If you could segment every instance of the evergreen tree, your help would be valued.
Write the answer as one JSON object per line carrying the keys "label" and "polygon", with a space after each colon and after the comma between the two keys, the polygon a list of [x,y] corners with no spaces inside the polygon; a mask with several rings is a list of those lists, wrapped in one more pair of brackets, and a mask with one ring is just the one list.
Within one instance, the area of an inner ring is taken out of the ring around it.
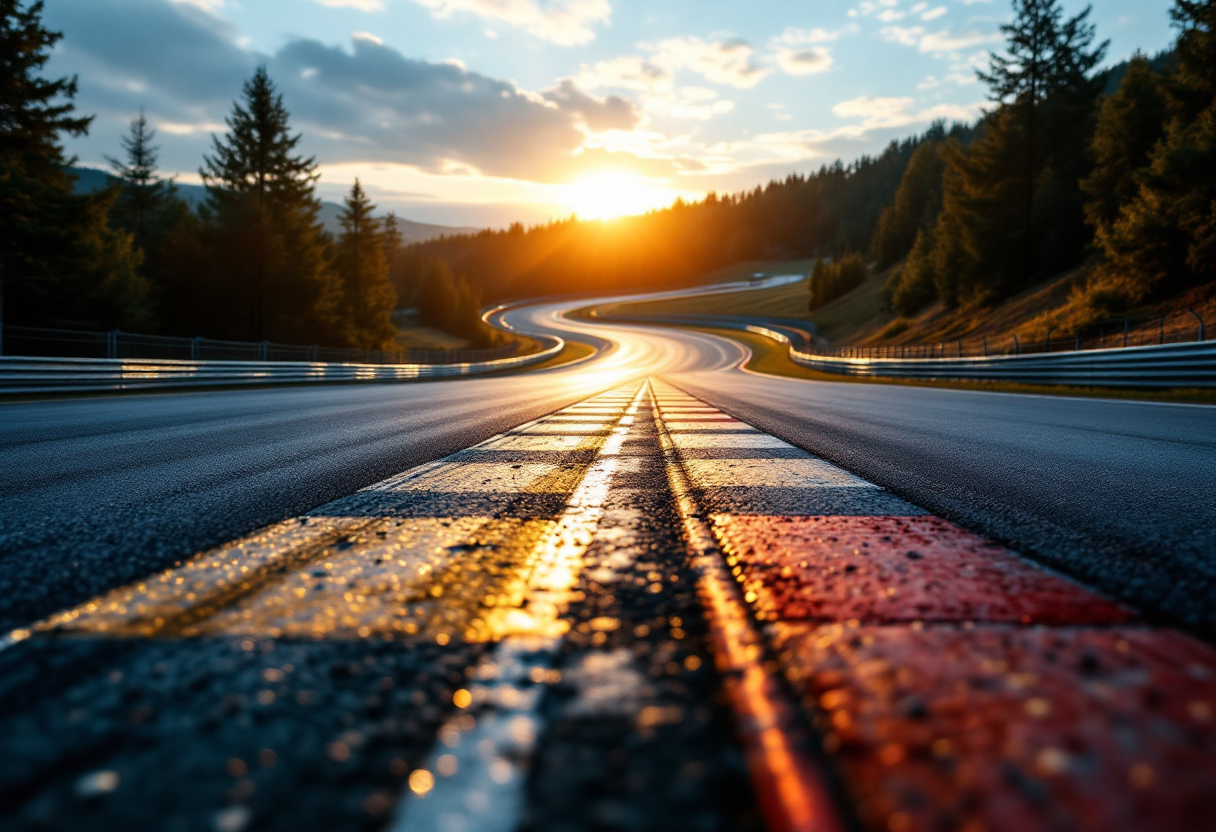
{"label": "evergreen tree", "polygon": [[936,272],[933,261],[934,249],[934,232],[928,228],[922,228],[917,233],[914,243],[904,266],[889,279],[888,288],[889,299],[888,304],[893,311],[902,316],[911,316],[928,304],[936,297]]}
{"label": "evergreen tree", "polygon": [[139,257],[127,235],[109,229],[105,221],[116,194],[74,195],[67,167],[75,161],[65,155],[60,136],[80,136],[87,133],[92,118],[77,115],[72,101],[77,89],[76,77],[49,79],[39,75],[61,35],[42,26],[43,2],[0,1],[0,265],[4,270],[5,322],[32,325],[144,328],[151,323],[146,284],[137,273]]}
{"label": "evergreen tree", "polygon": [[1164,85],[1170,117],[1163,139],[1154,146],[1146,166],[1135,175],[1139,188],[1134,198],[1124,205],[1114,223],[1099,239],[1106,257],[1097,291],[1116,292],[1124,305],[1150,296],[1161,296],[1187,286],[1216,279],[1216,33],[1216,2],[1212,0],[1177,0],[1171,15],[1180,32],[1177,44],[1178,68]]}
{"label": "evergreen tree", "polygon": [[1086,218],[1099,237],[1108,234],[1122,207],[1134,198],[1138,189],[1136,172],[1147,166],[1151,152],[1164,133],[1166,118],[1166,103],[1159,79],[1143,56],[1137,55],[1131,60],[1118,90],[1103,101],[1091,148],[1094,164],[1093,172],[1082,182],[1082,189],[1091,198],[1086,207]]}
{"label": "evergreen tree", "polygon": [[[224,308],[240,302],[247,311],[246,323],[233,333],[240,337],[291,342],[331,341],[339,337],[339,292],[330,269],[313,186],[319,176],[315,159],[296,153],[302,135],[290,133],[289,113],[263,66],[244,84],[242,102],[236,102],[227,123],[230,130],[223,139],[213,136],[213,150],[199,170],[209,191],[210,249],[217,255],[212,278],[224,297]],[[211,325],[219,326],[231,317],[231,309],[221,309]]]}
{"label": "evergreen tree", "polygon": [[343,287],[345,320],[349,333],[346,341],[356,346],[371,349],[386,349],[391,346],[396,332],[391,318],[396,302],[396,291],[390,281],[386,252],[386,234],[379,220],[373,216],[374,207],[357,179],[345,201],[345,208],[339,218],[343,229],[337,245],[337,268]]}
{"label": "evergreen tree", "polygon": [[148,126],[145,114],[141,108],[139,116],[131,122],[129,132],[121,141],[126,160],[106,156],[115,174],[122,184],[122,191],[115,205],[113,220],[133,234],[137,245],[146,248],[150,221],[154,214],[163,207],[170,195],[170,185],[157,175],[159,148],[155,143],[156,130]]}
{"label": "evergreen tree", "polygon": [[879,268],[890,266],[908,254],[922,229],[933,226],[941,209],[941,187],[944,164],[938,151],[938,141],[926,141],[919,146],[911,158],[893,202],[883,213],[876,228],[871,250]]}
{"label": "evergreen tree", "polygon": [[935,233],[934,269],[938,296],[948,307],[966,300],[984,303],[1003,298],[1034,281],[1081,261],[1090,236],[1084,224],[1084,199],[1076,183],[1089,172],[1089,140],[1100,80],[1090,76],[1105,51],[1106,43],[1094,47],[1094,27],[1088,23],[1089,8],[1065,21],[1058,0],[1014,0],[1015,20],[1002,28],[1009,40],[1007,54],[992,54],[989,72],[978,74],[991,86],[991,97],[999,106],[981,122],[979,138],[967,147],[949,142],[942,150],[947,165],[943,180],[943,214]]}
{"label": "evergreen tree", "polygon": [[1007,54],[990,53],[989,71],[976,73],[990,88],[990,99],[1000,106],[1011,108],[1019,130],[1023,157],[1020,177],[1026,227],[1032,223],[1035,194],[1043,172],[1050,159],[1051,147],[1045,140],[1060,132],[1061,124],[1052,124],[1048,110],[1052,103],[1068,105],[1076,102],[1060,100],[1078,97],[1092,99],[1098,88],[1091,75],[1104,56],[1108,41],[1092,49],[1096,29],[1088,22],[1091,6],[1066,21],[1058,0],[1013,0],[1014,20],[1000,28],[1007,40]]}

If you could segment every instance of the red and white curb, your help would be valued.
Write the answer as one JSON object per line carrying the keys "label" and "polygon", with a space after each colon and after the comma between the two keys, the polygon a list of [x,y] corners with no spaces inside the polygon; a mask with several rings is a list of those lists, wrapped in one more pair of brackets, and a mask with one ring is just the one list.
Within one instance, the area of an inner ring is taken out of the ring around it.
{"label": "red and white curb", "polygon": [[1216,813],[1216,651],[1180,632],[1146,623],[1134,611],[968,532],[665,384],[653,384],[676,492],[714,629],[719,663],[728,674],[765,815],[775,830],[841,829],[843,822],[793,720],[788,722],[783,691],[794,690],[846,792],[844,809],[865,828],[884,832],[1014,830],[1195,830],[1208,827]]}

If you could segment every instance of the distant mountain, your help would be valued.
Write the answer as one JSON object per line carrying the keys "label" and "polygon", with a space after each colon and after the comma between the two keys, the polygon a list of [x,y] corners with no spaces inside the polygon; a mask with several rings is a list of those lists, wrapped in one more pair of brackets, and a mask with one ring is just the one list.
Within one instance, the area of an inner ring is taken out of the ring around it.
{"label": "distant mountain", "polygon": [[[445,235],[474,234],[482,229],[471,227],[454,227],[416,222],[398,217],[397,224],[403,240],[407,244],[429,240]],[[77,193],[88,193],[106,188],[117,180],[108,172],[97,168],[79,166],[70,168],[70,172],[76,176],[75,189]],[[336,236],[342,231],[338,219],[343,209],[343,205],[322,201],[319,216],[328,232]],[[200,185],[176,183],[178,195],[196,209],[206,198],[206,189]]]}

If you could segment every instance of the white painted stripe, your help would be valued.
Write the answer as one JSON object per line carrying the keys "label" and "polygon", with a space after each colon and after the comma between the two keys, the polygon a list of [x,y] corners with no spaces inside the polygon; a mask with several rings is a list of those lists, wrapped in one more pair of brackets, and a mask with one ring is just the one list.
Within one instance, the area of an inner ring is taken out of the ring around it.
{"label": "white painted stripe", "polygon": [[[544,682],[555,665],[562,641],[562,616],[571,591],[576,588],[584,554],[601,520],[610,482],[621,461],[617,455],[630,427],[617,425],[601,449],[598,458],[574,492],[554,531],[537,547],[537,564],[523,605],[500,622],[505,635],[476,670],[469,706],[439,729],[438,742],[423,767],[410,775],[412,794],[406,794],[390,827],[390,832],[513,832],[519,825],[524,807],[527,765],[545,724],[540,711]],[[643,385],[634,400],[635,405],[647,392]]]}
{"label": "white painted stripe", "polygon": [[508,435],[496,439],[479,447],[480,450],[495,451],[539,451],[562,452],[594,449],[600,438],[576,435],[568,436],[551,436]]}
{"label": "white painted stripe", "polygon": [[670,432],[685,432],[700,431],[723,432],[759,432],[756,428],[744,423],[736,421],[712,421],[690,422],[674,422],[667,422],[667,427]]}
{"label": "white painted stripe", "polygon": [[513,433],[533,435],[558,434],[570,434],[604,432],[610,429],[612,423],[604,422],[578,422],[576,423],[546,423],[538,424],[528,428],[514,431]]}
{"label": "white painted stripe", "polygon": [[719,435],[700,433],[688,433],[684,434],[672,434],[671,438],[676,447],[680,449],[719,449],[723,450],[742,449],[772,449],[795,450],[793,446],[776,437],[765,434],[741,434]]}
{"label": "white painted stripe", "polygon": [[684,460],[683,465],[694,485],[701,488],[716,487],[786,487],[793,488],[828,487],[878,488],[871,483],[819,459],[754,459],[736,460],[732,459]]}
{"label": "white painted stripe", "polygon": [[[498,492],[517,493],[528,489],[545,476],[559,470],[561,466],[545,463],[497,463],[469,462],[451,465],[422,478],[413,480],[394,491],[477,492]],[[563,492],[568,489],[558,488]]]}

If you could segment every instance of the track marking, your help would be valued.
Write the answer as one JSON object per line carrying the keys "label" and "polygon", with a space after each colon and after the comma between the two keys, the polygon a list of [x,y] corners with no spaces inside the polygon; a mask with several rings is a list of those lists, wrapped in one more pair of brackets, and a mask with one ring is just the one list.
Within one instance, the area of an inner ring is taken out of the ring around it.
{"label": "track marking", "polygon": [[[286,520],[190,558],[178,566],[117,589],[0,637],[0,651],[33,637],[189,637],[208,636],[386,638],[429,636],[444,642],[456,637],[475,641],[494,639],[501,626],[500,605],[510,605],[526,583],[537,541],[552,534],[569,499],[592,465],[587,453],[601,453],[620,439],[610,435],[613,422],[552,421],[567,414],[564,409],[442,459],[415,467],[299,517]],[[630,399],[602,394],[581,403],[621,418]],[[512,452],[513,461],[485,461],[494,452]]]}
{"label": "track marking", "polygon": [[[740,618],[769,622],[755,651],[766,649],[803,700],[865,829],[920,832],[943,829],[1189,832],[1209,824],[1216,798],[1216,651],[1178,632],[1141,624],[1135,612],[876,488],[792,485],[754,487],[728,482],[722,460],[745,459],[760,467],[813,456],[784,442],[759,448],[735,429],[671,434],[671,452],[689,482],[690,508],[705,549],[721,556],[748,604]],[[656,384],[661,412],[686,431],[684,411],[695,399]]]}
{"label": "track marking", "polygon": [[644,389],[640,389],[573,495],[554,529],[538,544],[535,569],[517,607],[499,609],[503,613],[496,623],[498,644],[474,671],[475,682],[468,691],[458,691],[456,705],[463,710],[439,729],[439,742],[425,764],[409,775],[410,793],[404,799],[390,828],[394,832],[514,832],[522,817],[528,762],[545,724],[540,712],[545,680],[553,671],[567,625],[561,618],[582,569],[582,556],[592,541],[602,515],[612,478],[618,467],[621,447]]}
{"label": "track marking", "polygon": [[[690,551],[690,565],[696,574],[699,595],[709,617],[718,670],[723,674],[746,752],[754,786],[771,832],[838,832],[845,827],[810,750],[811,738],[800,729],[797,708],[766,670],[763,641],[754,626],[741,593],[693,497],[692,488],[660,411],[665,397],[650,390],[656,402],[655,419],[666,459],[669,480],[683,524]],[[672,395],[667,400],[680,400]]]}

